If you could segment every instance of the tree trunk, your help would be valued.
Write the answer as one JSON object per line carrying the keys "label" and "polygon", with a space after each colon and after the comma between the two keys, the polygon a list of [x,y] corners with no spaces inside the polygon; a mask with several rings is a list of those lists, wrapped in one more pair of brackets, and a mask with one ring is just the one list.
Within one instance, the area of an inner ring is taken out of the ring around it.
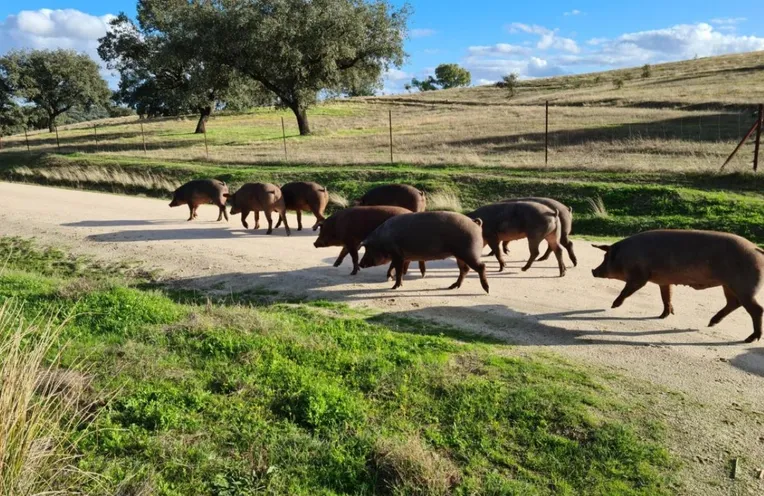
{"label": "tree trunk", "polygon": [[311,133],[306,110],[301,108],[297,104],[296,106],[291,107],[296,117],[300,134],[301,136],[305,136]]}
{"label": "tree trunk", "polygon": [[49,131],[50,133],[54,133],[56,130],[55,120],[56,116],[51,115],[50,114],[48,124],[49,122]]}
{"label": "tree trunk", "polygon": [[203,107],[200,111],[200,118],[196,127],[195,134],[204,134],[206,131],[206,124],[212,111],[212,106]]}

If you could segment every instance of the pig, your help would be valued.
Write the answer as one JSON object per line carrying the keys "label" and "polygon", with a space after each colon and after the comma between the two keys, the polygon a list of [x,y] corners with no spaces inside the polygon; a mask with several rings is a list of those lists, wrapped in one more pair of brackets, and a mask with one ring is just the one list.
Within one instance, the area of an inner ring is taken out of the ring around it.
{"label": "pig", "polygon": [[560,278],[565,275],[566,269],[562,256],[562,249],[560,248],[561,224],[558,211],[540,203],[516,201],[518,202],[498,203],[485,206],[467,214],[470,218],[482,220],[483,241],[491,247],[499,263],[499,272],[503,271],[505,267],[502,250],[498,244],[502,241],[510,241],[518,239],[527,238],[530,252],[530,256],[522,271],[527,271],[539,255],[539,245],[545,239],[557,258]]}
{"label": "pig", "polygon": [[486,266],[479,260],[483,246],[482,231],[482,222],[479,218],[474,220],[461,214],[452,212],[420,212],[392,217],[371,233],[362,243],[365,248],[365,253],[359,265],[362,269],[391,262],[396,270],[396,281],[392,289],[401,287],[405,264],[410,261],[424,261],[444,259],[451,256],[455,256],[459,269],[459,278],[449,289],[459,288],[470,268],[478,272],[483,289],[488,293],[489,287],[486,278]]}
{"label": "pig", "polygon": [[360,206],[374,206],[378,205],[397,206],[408,209],[412,212],[423,212],[426,208],[426,200],[425,193],[409,185],[395,184],[390,184],[373,188],[360,198],[356,203]]}
{"label": "pig", "polygon": [[[404,208],[392,206],[370,206],[366,207],[351,207],[337,212],[324,221],[321,226],[318,238],[313,245],[317,248],[333,246],[339,246],[343,247],[333,267],[339,267],[349,252],[353,262],[353,270],[350,275],[355,275],[359,272],[358,257],[358,250],[362,241],[378,227],[390,218],[399,215],[412,213]],[[426,273],[425,262],[420,262],[420,271],[424,277]],[[388,280],[394,268],[391,264],[388,273]],[[408,264],[404,268],[404,275],[407,271]]]}
{"label": "pig", "polygon": [[186,220],[191,221],[197,217],[197,210],[199,205],[208,204],[213,204],[219,207],[219,215],[217,221],[221,221],[224,216],[227,222],[229,219],[226,210],[226,197],[228,193],[228,187],[224,182],[214,179],[201,179],[189,181],[174,191],[172,200],[169,205],[171,208],[186,204],[189,208],[190,212],[190,217]]}
{"label": "pig", "polygon": [[[298,227],[298,231],[302,231],[302,211],[311,211],[316,218],[316,221],[312,228],[315,232],[321,224],[325,220],[324,213],[329,201],[328,189],[314,182],[294,182],[283,185],[281,189],[285,202],[286,210],[292,210],[296,211]],[[278,228],[282,222],[280,217],[275,227]]]}
{"label": "pig", "polygon": [[[565,247],[574,266],[577,266],[577,258],[573,249],[573,243],[570,237],[572,230],[572,220],[573,209],[554,199],[541,197],[526,197],[524,198],[519,198],[502,200],[503,203],[507,203],[519,201],[534,202],[545,205],[559,212],[561,232],[560,239],[560,245]],[[544,261],[548,259],[553,250],[549,246],[544,255],[537,260]],[[503,241],[503,250],[504,254],[510,254],[508,249],[509,241]],[[492,251],[488,256],[495,255]]]}
{"label": "pig", "polygon": [[663,304],[663,311],[659,318],[663,319],[674,313],[672,302],[672,285],[684,285],[700,290],[721,286],[726,299],[726,305],[710,319],[709,328],[717,325],[730,313],[742,306],[751,316],[753,323],[753,333],[744,342],[749,343],[760,339],[762,334],[762,306],[754,299],[764,280],[764,251],[743,237],[723,232],[687,230],[655,230],[641,233],[624,239],[612,245],[593,245],[606,252],[602,264],[591,271],[594,277],[614,279],[625,281],[625,287],[612,304],[612,308],[620,307],[627,298],[650,282],[659,285]]}
{"label": "pig", "polygon": [[279,187],[269,183],[247,183],[232,195],[228,194],[225,195],[231,205],[231,215],[235,215],[241,212],[241,220],[245,230],[249,227],[246,219],[250,211],[254,211],[255,219],[255,224],[254,229],[259,229],[259,212],[263,211],[268,222],[268,235],[272,234],[273,229],[271,213],[275,211],[279,213],[279,218],[283,220],[287,236],[292,234],[287,222],[285,205],[282,193]]}

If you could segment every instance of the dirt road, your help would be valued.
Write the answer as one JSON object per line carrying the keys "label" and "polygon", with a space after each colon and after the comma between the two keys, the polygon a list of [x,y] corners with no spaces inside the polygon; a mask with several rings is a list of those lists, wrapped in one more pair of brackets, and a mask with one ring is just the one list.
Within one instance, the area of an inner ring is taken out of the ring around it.
{"label": "dirt road", "polygon": [[[438,320],[478,334],[489,335],[531,350],[550,350],[581,362],[594,364],[686,394],[687,398],[711,409],[691,422],[721,422],[704,426],[715,431],[709,450],[744,450],[764,469],[764,449],[759,439],[764,415],[735,414],[737,410],[764,412],[764,342],[747,346],[740,342],[751,333],[751,319],[740,309],[715,328],[706,328],[707,322],[725,304],[721,289],[701,291],[678,287],[673,301],[677,314],[664,321],[655,319],[662,309],[658,287],[650,285],[629,299],[621,309],[608,309],[622,287],[620,282],[593,279],[590,270],[601,262],[602,253],[580,240],[575,243],[580,265],[559,279],[554,259],[539,263],[526,273],[519,271],[528,254],[525,242],[512,242],[509,269],[499,275],[495,258],[488,259],[490,295],[483,294],[476,275],[471,273],[460,290],[445,290],[458,276],[453,260],[429,264],[425,280],[412,270],[400,290],[390,291],[391,283],[384,280],[385,267],[367,270],[352,278],[348,260],[338,269],[331,266],[340,248],[315,249],[312,244],[316,234],[308,229],[287,238],[281,228],[269,237],[261,231],[244,231],[236,215],[228,224],[213,222],[218,214],[214,207],[201,207],[198,221],[186,222],[187,208],[170,209],[167,201],[4,183],[0,183],[0,234],[38,238],[39,242],[106,259],[139,260],[186,285],[224,292],[263,288],[316,298],[337,300],[386,312]],[[735,417],[731,425],[721,421],[728,413]],[[687,436],[700,426],[687,424]],[[713,471],[723,470],[715,461]]]}

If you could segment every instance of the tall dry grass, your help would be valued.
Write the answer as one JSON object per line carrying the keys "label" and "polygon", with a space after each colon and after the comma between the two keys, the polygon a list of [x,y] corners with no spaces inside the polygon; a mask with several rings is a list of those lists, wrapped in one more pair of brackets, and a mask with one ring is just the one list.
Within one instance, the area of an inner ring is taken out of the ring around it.
{"label": "tall dry grass", "polygon": [[88,381],[84,375],[59,368],[61,353],[59,346],[62,325],[52,317],[39,317],[31,321],[25,318],[22,306],[9,299],[0,308],[0,493],[4,496],[22,496],[74,494],[91,475],[77,469],[73,435],[76,427],[84,418],[88,407],[82,402]]}

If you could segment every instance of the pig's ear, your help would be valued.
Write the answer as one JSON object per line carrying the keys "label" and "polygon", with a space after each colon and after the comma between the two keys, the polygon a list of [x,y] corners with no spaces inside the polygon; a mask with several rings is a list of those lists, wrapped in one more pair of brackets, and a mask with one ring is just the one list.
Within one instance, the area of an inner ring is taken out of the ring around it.
{"label": "pig's ear", "polygon": [[592,246],[606,252],[609,252],[611,247],[611,245],[600,245],[592,244]]}

